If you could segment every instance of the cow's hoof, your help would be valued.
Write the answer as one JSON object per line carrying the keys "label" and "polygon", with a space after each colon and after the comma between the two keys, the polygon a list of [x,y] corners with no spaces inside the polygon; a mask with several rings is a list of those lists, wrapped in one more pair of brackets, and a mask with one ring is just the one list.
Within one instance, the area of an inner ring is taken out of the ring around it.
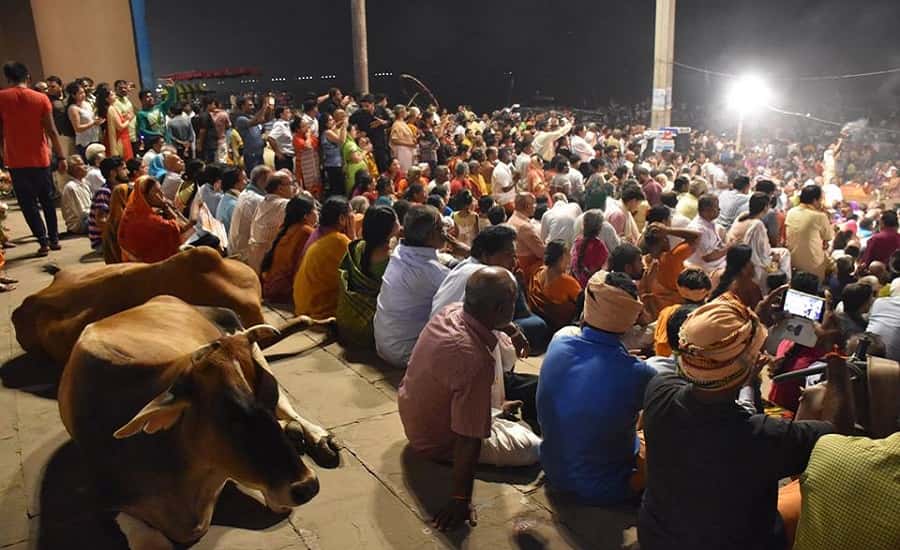
{"label": "cow's hoof", "polygon": [[329,434],[321,439],[314,445],[307,445],[307,452],[312,459],[320,466],[326,468],[337,468],[340,463],[340,447],[333,434]]}

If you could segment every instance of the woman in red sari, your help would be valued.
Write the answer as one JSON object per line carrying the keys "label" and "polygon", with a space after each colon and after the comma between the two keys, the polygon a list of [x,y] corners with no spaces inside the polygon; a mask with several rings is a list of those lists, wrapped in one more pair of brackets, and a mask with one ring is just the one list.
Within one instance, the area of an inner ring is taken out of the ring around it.
{"label": "woman in red sari", "polygon": [[118,241],[123,254],[123,259],[151,263],[161,261],[179,252],[179,248],[194,228],[194,222],[183,217],[169,200],[165,198],[162,192],[160,183],[152,177],[144,176],[137,181],[122,215],[118,231]]}

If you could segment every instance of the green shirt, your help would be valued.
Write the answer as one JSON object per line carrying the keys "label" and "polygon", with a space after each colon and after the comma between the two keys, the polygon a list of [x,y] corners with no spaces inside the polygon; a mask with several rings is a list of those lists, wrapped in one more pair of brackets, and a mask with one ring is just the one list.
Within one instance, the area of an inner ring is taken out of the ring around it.
{"label": "green shirt", "polygon": [[853,437],[826,435],[818,440],[811,455],[807,468],[801,477],[802,508],[793,550],[843,550],[847,549],[884,550],[897,550],[900,546],[900,433],[895,433],[885,439],[875,440],[864,437]]}
{"label": "green shirt", "polygon": [[149,109],[143,109],[138,112],[137,117],[137,124],[139,133],[142,137],[157,136],[164,136],[166,129],[166,115],[177,99],[177,89],[174,86],[166,88],[167,92],[165,100]]}

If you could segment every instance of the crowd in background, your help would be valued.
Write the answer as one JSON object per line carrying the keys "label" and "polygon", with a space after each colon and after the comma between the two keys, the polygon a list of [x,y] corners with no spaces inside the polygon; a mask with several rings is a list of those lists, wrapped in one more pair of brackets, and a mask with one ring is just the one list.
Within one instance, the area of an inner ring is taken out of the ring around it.
{"label": "crowd in background", "polygon": [[[786,548],[833,548],[896,548],[899,543],[896,477],[882,467],[900,456],[898,435],[881,440],[827,434],[852,432],[835,409],[823,421],[796,420],[804,380],[777,382],[762,396],[759,371],[765,364],[771,377],[833,360],[832,351],[848,354],[865,338],[869,354],[900,360],[899,149],[864,129],[803,131],[751,137],[742,144],[711,129],[695,128],[669,142],[646,126],[648,110],[618,108],[596,123],[569,111],[504,109],[488,113],[393,104],[383,95],[344,95],[339,88],[295,102],[283,95],[257,94],[183,101],[168,81],[158,101],[154,90],[135,92],[129,82],[97,83],[86,77],[67,84],[48,76],[44,93],[29,89],[25,67],[10,63],[3,68],[11,87],[0,92],[4,157],[20,207],[43,255],[60,247],[54,202],[59,202],[68,232],[87,235],[93,248],[107,263],[164,261],[187,246],[210,246],[247,264],[259,275],[265,301],[316,318],[334,317],[343,344],[374,349],[384,361],[407,369],[398,397],[400,416],[411,447],[429,457],[452,460],[456,473],[447,506],[435,521],[445,529],[471,518],[472,471],[476,462],[507,466],[541,463],[551,488],[593,505],[640,503],[641,548]],[[765,343],[783,317],[779,305],[787,288],[825,299],[827,312],[815,323],[815,344],[808,347],[788,338]],[[545,354],[539,377],[515,373],[516,358]],[[804,473],[803,484],[779,487],[779,480]]]}

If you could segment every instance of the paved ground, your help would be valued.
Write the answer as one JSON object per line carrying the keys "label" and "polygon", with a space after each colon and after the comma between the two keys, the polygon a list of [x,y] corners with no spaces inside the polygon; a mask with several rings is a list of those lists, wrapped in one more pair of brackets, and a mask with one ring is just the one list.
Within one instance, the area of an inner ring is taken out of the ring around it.
{"label": "paved ground", "polygon": [[[557,500],[542,487],[539,469],[479,470],[474,493],[481,523],[445,536],[432,530],[427,521],[448,496],[450,466],[433,464],[413,455],[406,446],[394,397],[403,372],[384,365],[371,355],[350,357],[338,344],[328,342],[324,335],[298,333],[267,352],[270,357],[314,346],[302,355],[272,361],[273,369],[301,414],[331,429],[345,446],[340,467],[334,470],[317,469],[322,488],[318,496],[286,517],[272,515],[255,499],[229,486],[220,499],[211,531],[194,547],[205,549],[311,549],[528,548],[628,548],[635,544],[635,510],[579,507]],[[108,514],[96,508],[81,458],[61,424],[56,400],[55,369],[22,354],[9,319],[12,311],[29,294],[49,284],[51,277],[40,268],[49,260],[32,256],[37,247],[29,235],[20,212],[12,206],[6,224],[18,248],[6,251],[8,275],[21,280],[17,291],[0,294],[3,319],[0,328],[0,541],[0,549],[125,548],[126,543]],[[53,253],[49,259],[68,269],[91,264],[87,238],[64,239],[62,252]],[[539,372],[540,359],[529,359],[517,367],[524,372]]]}

